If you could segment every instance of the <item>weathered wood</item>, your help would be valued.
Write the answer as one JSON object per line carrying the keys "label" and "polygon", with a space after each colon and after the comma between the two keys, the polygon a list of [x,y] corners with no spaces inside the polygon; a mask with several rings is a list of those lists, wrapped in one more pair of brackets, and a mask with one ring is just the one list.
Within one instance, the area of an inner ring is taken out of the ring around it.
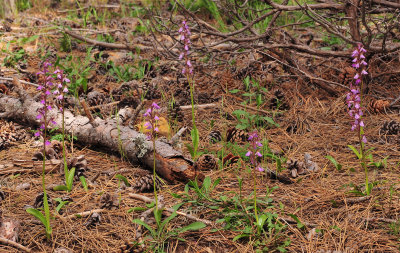
{"label": "weathered wood", "polygon": [[[118,125],[115,119],[104,120],[97,118],[91,123],[87,117],[81,116],[75,116],[69,111],[65,109],[65,132],[73,135],[77,137],[79,142],[95,146],[101,146],[113,152],[118,152],[122,148],[125,156],[133,162],[139,162],[145,165],[149,168],[153,168],[153,143],[149,141],[145,135],[126,126]],[[167,143],[157,140],[156,143],[156,172],[162,177],[171,183],[184,182],[195,179],[196,173],[193,167],[193,162],[185,158],[182,154]],[[2,94],[0,94],[0,118],[12,119],[25,122],[34,125],[39,125],[39,121],[36,119],[37,111],[42,105],[38,102],[34,101],[30,96],[25,96],[18,98]],[[49,115],[57,124],[57,126],[61,126],[62,118],[62,114],[56,110],[52,110]],[[197,173],[197,178],[200,180],[205,177],[201,174]]]}

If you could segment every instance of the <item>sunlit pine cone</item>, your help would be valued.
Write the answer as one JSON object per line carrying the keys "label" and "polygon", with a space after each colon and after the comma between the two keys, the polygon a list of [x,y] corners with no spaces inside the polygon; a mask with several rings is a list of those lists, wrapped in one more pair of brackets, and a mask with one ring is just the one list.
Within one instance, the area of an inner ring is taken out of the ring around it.
{"label": "sunlit pine cone", "polygon": [[0,150],[5,149],[11,146],[14,142],[21,141],[25,140],[28,136],[27,132],[19,125],[12,122],[1,121],[0,124],[1,124],[0,129]]}
{"label": "sunlit pine cone", "polygon": [[[154,185],[153,176],[152,174],[148,174],[141,177],[137,180],[135,182],[132,186],[137,192],[141,192],[141,193],[145,192],[149,192],[154,190]],[[156,187],[158,188],[159,186],[159,182],[156,176]]]}
{"label": "sunlit pine cone", "polygon": [[0,127],[0,150],[6,149],[6,148],[10,147],[13,142],[16,142],[16,137],[14,125],[10,123],[6,122],[5,123],[5,124]]}
{"label": "sunlit pine cone", "polygon": [[234,127],[230,128],[229,128],[226,135],[226,141],[234,143],[235,142],[244,142],[248,141],[249,135],[248,137],[248,133],[243,130],[238,129]]}
{"label": "sunlit pine cone", "polygon": [[213,155],[209,154],[202,154],[194,164],[195,170],[206,171],[210,170],[214,170],[218,169],[218,165],[217,161]]}
{"label": "sunlit pine cone", "polygon": [[380,100],[380,99],[378,100],[371,100],[368,105],[370,111],[376,113],[381,113],[385,112],[385,110],[389,107],[390,103],[391,102],[384,100]]}

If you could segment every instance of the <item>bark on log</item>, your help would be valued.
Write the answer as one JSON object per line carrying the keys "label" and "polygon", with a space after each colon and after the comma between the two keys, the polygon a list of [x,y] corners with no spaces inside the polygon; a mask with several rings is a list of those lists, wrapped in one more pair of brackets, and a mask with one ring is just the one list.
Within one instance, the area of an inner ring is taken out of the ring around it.
{"label": "bark on log", "polygon": [[[125,126],[118,126],[114,119],[104,120],[97,118],[91,123],[87,117],[81,116],[74,116],[70,111],[65,110],[65,129],[66,133],[75,135],[80,142],[91,145],[104,147],[109,149],[114,152],[118,152],[121,147],[125,155],[133,162],[139,162],[145,165],[149,168],[153,168],[153,145],[151,141],[148,141],[145,135],[130,128]],[[197,179],[201,181],[204,177],[204,175],[195,171],[193,167],[193,161],[184,158],[181,152],[173,149],[171,145],[157,140],[156,143],[156,173],[169,182],[173,183],[182,182],[186,182],[189,180],[194,180],[197,174]],[[17,98],[11,96],[0,94],[0,118],[14,119],[35,125],[40,125],[36,118],[37,114],[37,109],[41,107],[40,103],[35,101],[29,96],[21,96]],[[53,118],[57,122],[57,126],[61,126],[62,118],[62,114],[57,111],[53,110],[49,113],[49,117]]]}

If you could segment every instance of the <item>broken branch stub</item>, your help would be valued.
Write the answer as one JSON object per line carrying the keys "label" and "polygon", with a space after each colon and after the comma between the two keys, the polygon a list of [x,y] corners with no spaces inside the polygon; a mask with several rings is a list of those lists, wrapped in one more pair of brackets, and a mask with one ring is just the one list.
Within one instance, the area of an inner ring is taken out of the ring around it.
{"label": "broken branch stub", "polygon": [[[65,110],[65,132],[72,135],[76,136],[80,142],[90,145],[97,146],[101,146],[113,152],[118,152],[121,148],[128,159],[135,163],[140,162],[150,168],[153,168],[153,146],[152,142],[148,141],[145,135],[126,126],[118,125],[116,121],[112,119],[104,120],[97,118],[90,122],[88,118],[83,116],[74,116],[70,111]],[[192,161],[185,158],[182,153],[174,149],[171,145],[157,140],[156,143],[156,172],[170,183],[185,182],[193,180],[197,177],[201,181],[205,176],[195,172]],[[42,105],[35,101],[29,96],[20,99],[6,95],[0,93],[0,118],[16,119],[24,121],[30,124],[39,125],[37,118],[37,110]],[[61,126],[62,116],[60,112],[54,110],[49,113],[49,117],[53,117],[58,126]]]}

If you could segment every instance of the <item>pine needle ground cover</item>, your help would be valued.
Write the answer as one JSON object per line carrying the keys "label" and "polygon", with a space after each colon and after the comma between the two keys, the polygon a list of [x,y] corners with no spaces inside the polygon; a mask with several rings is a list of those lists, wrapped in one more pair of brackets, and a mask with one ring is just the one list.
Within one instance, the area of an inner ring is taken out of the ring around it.
{"label": "pine needle ground cover", "polygon": [[[343,56],[308,55],[309,51],[291,47],[292,56],[283,49],[260,49],[259,44],[238,48],[222,43],[216,51],[206,51],[221,33],[229,33],[229,29],[240,26],[215,1],[178,1],[162,2],[94,1],[93,6],[83,1],[18,1],[13,17],[1,19],[0,38],[0,99],[22,98],[27,94],[40,104],[40,84],[51,80],[48,96],[61,97],[53,88],[60,73],[69,81],[62,84],[62,106],[57,98],[48,110],[57,108],[53,115],[60,117],[70,113],[94,125],[101,120],[112,123],[115,146],[96,145],[59,125],[41,130],[47,135],[36,134],[44,115],[36,122],[26,118],[12,118],[6,104],[0,105],[0,208],[1,212],[0,251],[9,252],[329,252],[396,252],[400,250],[399,138],[400,120],[396,97],[400,94],[398,66],[400,62],[399,49],[375,54],[374,43],[365,52],[356,44],[348,43],[341,38],[320,32],[318,24],[280,34],[275,31],[267,35],[289,43],[298,42],[318,50],[346,52]],[[164,165],[159,162],[160,142],[188,163],[191,171],[186,181],[172,182],[163,174],[155,171]],[[137,159],[131,159],[121,131],[128,128],[144,135],[135,150]],[[277,20],[277,24],[284,22],[313,22],[295,13]],[[173,23],[154,23],[154,11],[172,19]],[[47,60],[53,68],[46,77],[37,74]],[[281,8],[269,2],[253,1],[252,11],[268,3],[271,8]],[[266,31],[268,23],[257,23],[254,31]],[[232,7],[238,14],[255,19],[254,15]],[[353,66],[362,63],[364,55],[367,65],[361,69]],[[362,109],[362,121],[353,113]],[[364,83],[355,89],[357,80]]]}

